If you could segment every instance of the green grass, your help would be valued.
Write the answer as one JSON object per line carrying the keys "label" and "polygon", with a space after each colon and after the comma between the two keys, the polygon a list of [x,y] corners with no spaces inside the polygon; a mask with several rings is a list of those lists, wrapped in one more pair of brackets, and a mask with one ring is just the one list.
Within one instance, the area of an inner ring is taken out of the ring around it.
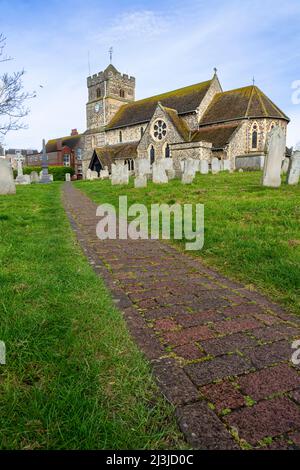
{"label": "green grass", "polygon": [[[182,203],[205,203],[205,247],[200,251],[191,253],[198,255],[206,263],[232,278],[243,282],[251,288],[255,288],[267,294],[293,311],[299,313],[300,299],[300,186],[288,186],[284,184],[278,189],[263,188],[260,183],[261,172],[222,173],[215,175],[198,175],[192,185],[182,185],[180,181],[174,180],[165,185],[155,185],[150,182],[147,188],[133,189],[133,180],[128,187],[111,186],[111,181],[77,182],[76,187],[82,190],[98,203],[109,202],[118,206],[118,195],[127,195],[129,204],[136,202],[145,203],[148,207],[152,203],[162,202],[172,204],[176,202]],[[182,249],[184,242],[176,242]]]}
{"label": "green grass", "polygon": [[129,336],[120,312],[113,305],[111,298],[102,282],[91,269],[76,243],[61,204],[60,183],[43,186],[17,187],[17,196],[0,196],[0,340],[5,341],[7,349],[7,365],[0,365],[0,449],[159,449],[184,447],[173,416],[173,410],[160,395],[152,379],[149,366]]}

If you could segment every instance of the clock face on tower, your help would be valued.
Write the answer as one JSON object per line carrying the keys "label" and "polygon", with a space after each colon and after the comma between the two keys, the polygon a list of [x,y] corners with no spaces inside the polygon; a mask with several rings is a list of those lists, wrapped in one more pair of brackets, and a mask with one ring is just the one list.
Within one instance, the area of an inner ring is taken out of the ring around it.
{"label": "clock face on tower", "polygon": [[101,108],[101,104],[100,103],[96,103],[94,109],[97,114],[99,112]]}

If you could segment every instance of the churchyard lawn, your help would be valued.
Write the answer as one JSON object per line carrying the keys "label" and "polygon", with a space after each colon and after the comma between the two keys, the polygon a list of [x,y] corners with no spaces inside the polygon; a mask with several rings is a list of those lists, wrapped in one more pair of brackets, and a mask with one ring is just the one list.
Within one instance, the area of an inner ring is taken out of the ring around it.
{"label": "churchyard lawn", "polygon": [[[168,184],[158,185],[148,182],[147,188],[137,189],[133,188],[133,178],[128,186],[112,186],[109,180],[76,182],[76,187],[82,190],[97,203],[110,203],[118,208],[118,195],[128,195],[128,205],[134,203],[145,203],[149,209],[150,203],[166,203],[170,205],[174,203],[203,203],[205,207],[205,239],[204,248],[200,251],[189,253],[200,257],[204,262],[235,280],[243,281],[248,287],[259,290],[287,307],[293,312],[300,313],[300,186],[289,186],[284,183],[279,189],[267,189],[261,185],[261,172],[221,173],[215,175],[197,175],[192,185],[182,185],[179,180],[172,180]],[[175,242],[183,249],[185,240]]]}
{"label": "churchyard lawn", "polygon": [[[130,337],[120,312],[115,308],[110,296],[101,280],[93,271],[76,243],[61,202],[60,183],[48,185],[17,186],[17,195],[0,197],[0,340],[5,341],[7,350],[6,365],[0,365],[0,449],[156,449],[185,447],[176,426],[172,407],[165,402],[153,382],[149,367]],[[109,197],[109,185],[105,182],[102,186]],[[96,185],[86,186],[89,190],[98,186]]]}

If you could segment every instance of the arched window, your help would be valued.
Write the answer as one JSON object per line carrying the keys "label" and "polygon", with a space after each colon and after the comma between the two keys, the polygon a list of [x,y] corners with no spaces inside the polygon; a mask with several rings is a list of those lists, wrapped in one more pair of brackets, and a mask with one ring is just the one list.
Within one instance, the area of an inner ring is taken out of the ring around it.
{"label": "arched window", "polygon": [[270,127],[270,131],[275,127],[275,123],[273,122],[272,122]]}
{"label": "arched window", "polygon": [[258,128],[257,124],[254,124],[252,128],[252,141],[251,145],[252,149],[257,149],[258,143]]}
{"label": "arched window", "polygon": [[154,145],[151,145],[150,152],[150,164],[152,165],[154,163],[155,159],[155,150],[153,146]]}
{"label": "arched window", "polygon": [[97,98],[100,98],[101,96],[101,89],[98,87],[96,90],[96,94]]}
{"label": "arched window", "polygon": [[142,138],[144,133],[144,129],[142,126],[140,129],[140,137]]}
{"label": "arched window", "polygon": [[125,98],[125,91],[122,89],[121,88],[119,92],[120,96],[120,97]]}
{"label": "arched window", "polygon": [[170,148],[168,143],[165,148],[165,158],[170,158]]}
{"label": "arched window", "polygon": [[122,131],[119,131],[119,142],[122,143]]}

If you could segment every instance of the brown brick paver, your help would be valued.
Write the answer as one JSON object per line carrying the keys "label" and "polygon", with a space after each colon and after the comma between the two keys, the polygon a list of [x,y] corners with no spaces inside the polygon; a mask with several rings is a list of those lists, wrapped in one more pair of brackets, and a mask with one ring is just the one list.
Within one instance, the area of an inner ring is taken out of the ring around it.
{"label": "brown brick paver", "polygon": [[231,281],[218,273],[204,266],[201,261],[179,251],[169,244],[156,240],[98,240],[96,236],[96,204],[69,183],[64,186],[63,197],[65,208],[82,249],[96,273],[103,279],[111,293],[117,307],[123,314],[130,332],[139,347],[152,364],[153,372],[164,396],[175,406],[179,425],[190,445],[200,449],[238,449],[251,446],[258,448],[287,448],[293,441],[292,448],[300,447],[299,367],[294,367],[291,361],[293,339],[300,338],[300,325],[299,318],[285,312],[282,308],[259,293],[250,291],[241,284]]}

